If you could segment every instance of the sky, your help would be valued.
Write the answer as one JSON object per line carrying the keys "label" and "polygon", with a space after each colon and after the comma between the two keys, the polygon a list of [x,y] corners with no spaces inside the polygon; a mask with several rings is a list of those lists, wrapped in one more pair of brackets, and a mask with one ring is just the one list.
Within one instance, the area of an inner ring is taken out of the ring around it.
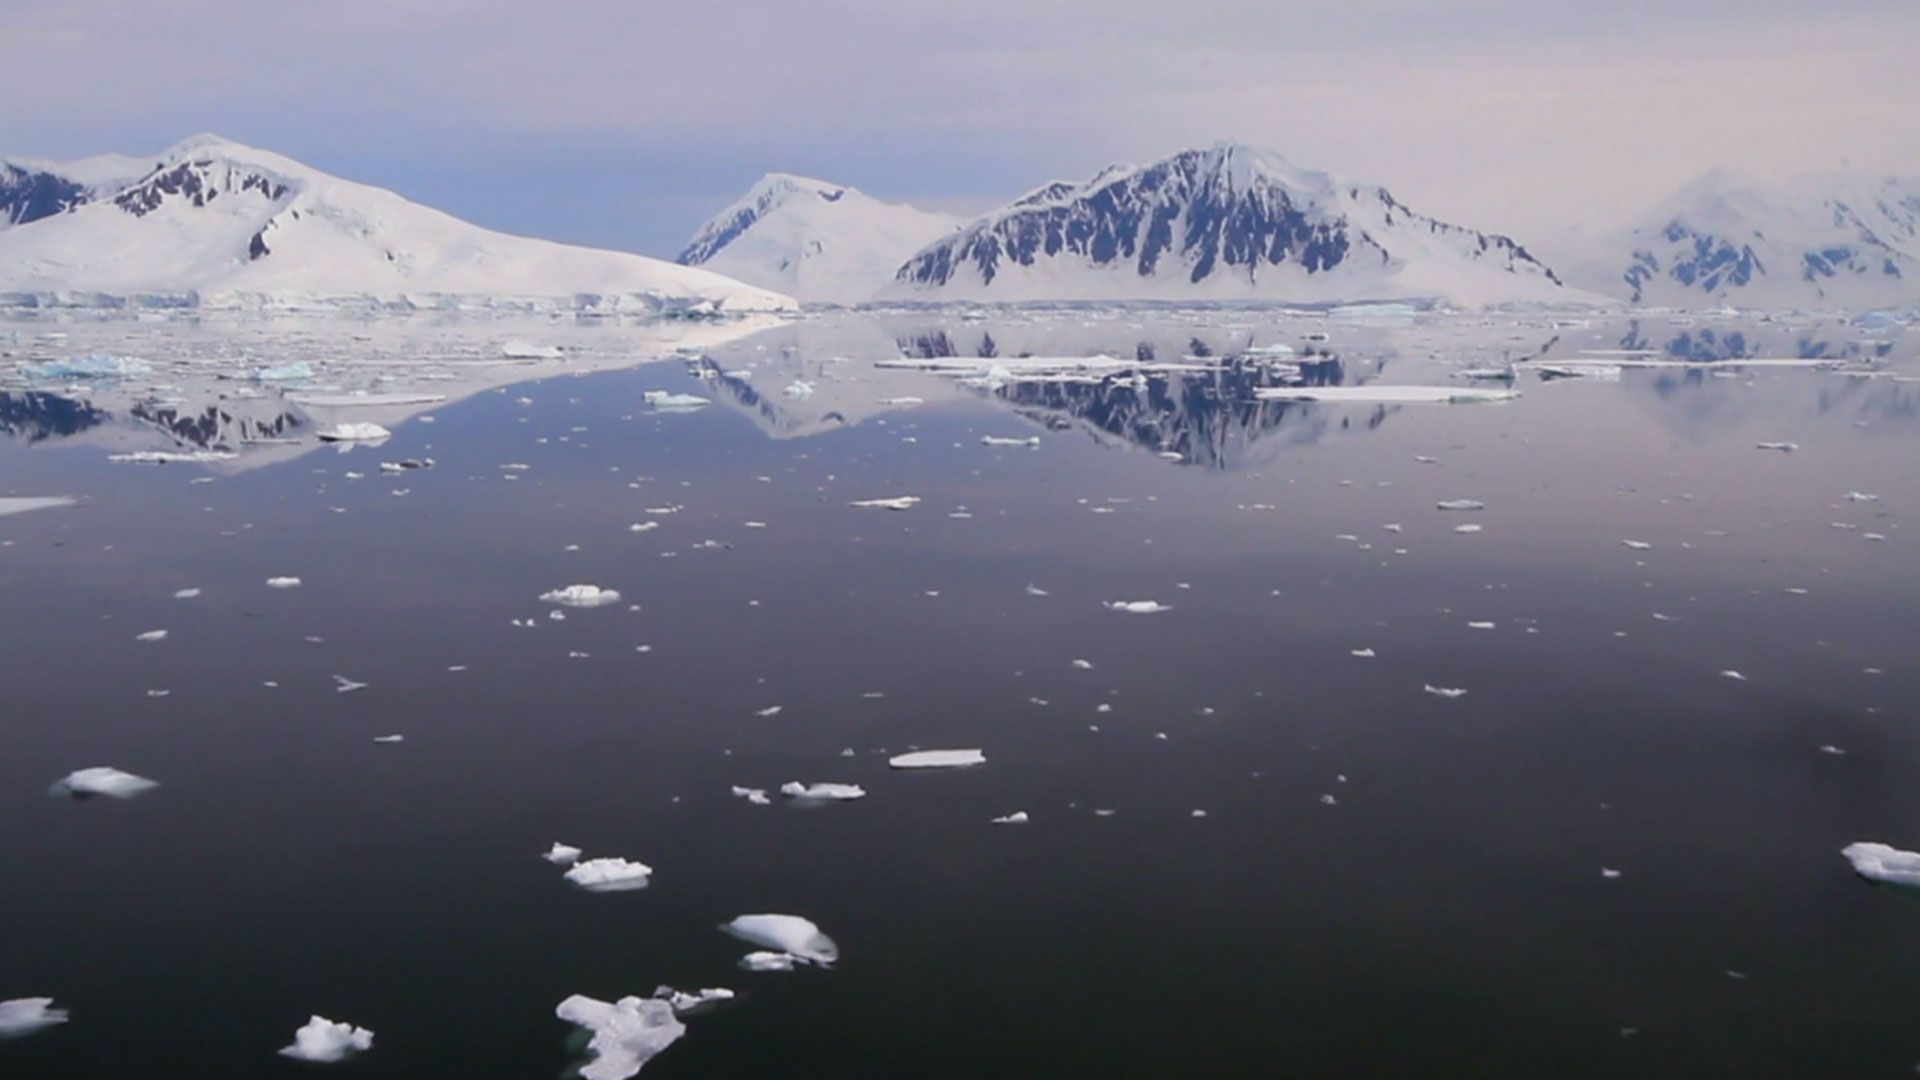
{"label": "sky", "polygon": [[1842,168],[1920,174],[1920,0],[1178,0],[710,0],[664,3],[659,0],[8,0],[0,22],[0,155],[59,159],[103,152],[152,153],[194,132],[213,131],[406,196],[497,229],[671,257],[702,221],[770,170],[812,175],[929,208],[980,213],[1040,184],[1228,138],[1273,148],[1297,164],[1384,186],[1418,212],[1539,242],[1599,231],[1638,215],[1700,173],[1719,166],[1767,178]]}

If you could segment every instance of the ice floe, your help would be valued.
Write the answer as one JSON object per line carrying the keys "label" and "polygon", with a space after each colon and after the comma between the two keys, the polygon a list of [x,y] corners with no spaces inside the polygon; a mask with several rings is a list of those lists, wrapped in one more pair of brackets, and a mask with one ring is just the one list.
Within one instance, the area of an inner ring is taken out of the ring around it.
{"label": "ice floe", "polygon": [[755,805],[767,805],[771,802],[765,789],[733,786],[731,792],[733,796],[744,799]]}
{"label": "ice floe", "polygon": [[748,943],[785,953],[799,960],[828,968],[839,959],[838,947],[815,923],[803,917],[784,914],[751,914],[739,916],[721,927],[724,931]]}
{"label": "ice floe", "polygon": [[159,786],[156,781],[111,767],[89,767],[74,771],[50,787],[50,794],[83,798],[102,796],[124,799],[131,798]]}
{"label": "ice floe", "polygon": [[991,823],[1004,825],[1025,824],[1030,820],[1027,811],[1017,811],[1010,814],[991,819]]}
{"label": "ice floe", "polygon": [[975,766],[986,762],[985,754],[979,749],[942,749],[917,751],[889,757],[889,766],[898,769],[954,768]]}
{"label": "ice floe", "polygon": [[1872,842],[1855,842],[1842,849],[1843,856],[1848,859],[1857,874],[1878,883],[1920,889],[1920,852],[1903,851],[1884,844]]}
{"label": "ice floe", "polygon": [[265,583],[268,587],[276,589],[288,589],[300,587],[303,580],[296,576],[278,576],[268,578]]}
{"label": "ice floe", "polygon": [[921,501],[920,497],[914,496],[896,496],[852,501],[848,505],[859,508],[881,509],[896,511],[902,511],[911,509]]}
{"label": "ice floe", "polygon": [[74,505],[76,501],[72,496],[49,496],[45,497],[0,497],[0,517]]}
{"label": "ice floe", "polygon": [[323,441],[335,442],[382,441],[391,437],[392,431],[378,424],[367,422],[342,422],[315,431],[316,436]]}
{"label": "ice floe", "polygon": [[592,1032],[587,1048],[590,1058],[577,1072],[585,1080],[625,1080],[638,1074],[644,1065],[684,1035],[686,1030],[671,1002],[655,998],[625,997],[613,1004],[575,993],[556,1006],[556,1017]]}
{"label": "ice floe", "polygon": [[1452,688],[1442,687],[1427,683],[1423,688],[1426,693],[1447,699],[1457,699],[1466,695],[1468,691],[1463,688]]}
{"label": "ice floe", "polygon": [[143,632],[136,635],[136,640],[143,642],[157,642],[166,640],[169,635],[169,631],[165,629],[156,629]]}
{"label": "ice floe", "polygon": [[743,956],[738,965],[744,970],[755,972],[787,972],[793,970],[797,962],[797,958],[787,952],[763,951],[754,951]]}
{"label": "ice floe", "polygon": [[281,1055],[303,1061],[318,1063],[337,1063],[354,1054],[371,1050],[375,1033],[367,1029],[313,1015],[306,1024],[295,1032],[293,1042],[279,1051]]}
{"label": "ice floe", "polygon": [[1113,611],[1130,614],[1151,614],[1160,613],[1172,610],[1172,606],[1151,600],[1117,600],[1105,602],[1104,606]]}
{"label": "ice floe", "polygon": [[569,607],[590,608],[616,603],[622,598],[618,591],[589,584],[575,584],[541,594],[539,599],[545,602]]}
{"label": "ice floe", "polygon": [[564,876],[567,881],[585,890],[597,892],[611,892],[645,889],[653,869],[645,864],[618,857],[603,857],[576,863]]}
{"label": "ice floe", "polygon": [[572,865],[578,862],[583,853],[581,848],[556,842],[541,856],[547,862],[557,865]]}
{"label": "ice floe", "polygon": [[782,785],[780,789],[781,794],[790,798],[808,801],[844,801],[864,798],[867,792],[858,785],[829,782],[818,782],[810,784],[794,781]]}
{"label": "ice floe", "polygon": [[1436,502],[1436,508],[1443,511],[1477,511],[1485,509],[1486,504],[1480,500],[1468,499],[1450,499]]}
{"label": "ice floe", "polygon": [[50,997],[31,997],[0,1001],[0,1039],[23,1037],[66,1022],[70,1019],[68,1010],[52,1008],[54,999]]}
{"label": "ice floe", "polygon": [[663,411],[688,411],[711,405],[711,400],[701,396],[656,390],[650,390],[643,393],[643,402],[656,410]]}

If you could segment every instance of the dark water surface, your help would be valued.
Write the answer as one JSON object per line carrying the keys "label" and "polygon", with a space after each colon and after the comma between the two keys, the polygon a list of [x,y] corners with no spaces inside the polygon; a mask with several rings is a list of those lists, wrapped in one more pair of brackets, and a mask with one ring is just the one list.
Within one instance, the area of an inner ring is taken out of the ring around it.
{"label": "dark water surface", "polygon": [[[1920,899],[1865,884],[1838,855],[1853,840],[1920,845],[1920,528],[1920,383],[1789,368],[1627,370],[1617,381],[1522,382],[1522,399],[1495,406],[1260,406],[1240,379],[1158,377],[1146,390],[1043,382],[960,389],[929,375],[921,408],[842,408],[838,344],[811,350],[803,326],[714,355],[722,369],[761,354],[823,384],[814,398],[784,394],[785,373],[744,394],[670,364],[547,379],[449,402],[381,447],[291,455],[256,468],[108,464],[101,447],[46,430],[60,407],[9,393],[16,441],[0,446],[0,493],[81,495],[82,505],[0,518],[0,999],[52,994],[73,1022],[0,1047],[4,1077],[274,1077],[312,1070],[274,1054],[312,1012],[374,1029],[374,1051],[331,1069],[355,1077],[557,1077],[576,1059],[558,1001],[723,985],[741,993],[646,1068],[644,1076],[1896,1076],[1920,1062]],[[750,975],[717,923],[761,910],[809,916],[841,945],[835,969]],[[557,840],[654,866],[646,891],[585,894],[536,856]],[[114,765],[162,782],[134,801],[50,799],[49,783],[88,765]],[[751,805],[728,790],[792,780],[860,783],[868,799],[817,808]],[[942,774],[890,772],[885,757],[914,747],[983,747],[987,766]],[[619,589],[627,602],[549,620],[539,594],[578,581]],[[1426,357],[1343,354],[1323,381],[1397,381]],[[974,354],[972,326],[884,337],[917,355]],[[642,409],[652,387],[720,398],[689,415]],[[849,500],[912,494],[908,512],[853,509]],[[1149,617],[1107,611],[1106,600],[1169,603]],[[437,467],[383,476],[376,463],[412,455]],[[983,447],[981,436],[1038,436],[1038,449]],[[1478,514],[1435,510],[1456,497],[1485,501]]]}

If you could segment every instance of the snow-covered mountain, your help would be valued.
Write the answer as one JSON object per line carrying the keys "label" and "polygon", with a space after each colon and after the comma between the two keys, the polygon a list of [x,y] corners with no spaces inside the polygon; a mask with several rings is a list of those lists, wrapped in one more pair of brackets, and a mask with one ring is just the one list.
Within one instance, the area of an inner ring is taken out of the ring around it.
{"label": "snow-covered mountain", "polygon": [[795,307],[793,299],[709,272],[650,258],[491,232],[387,191],[337,178],[281,156],[207,135],[177,144],[130,177],[112,181],[114,159],[93,159],[70,167],[9,164],[0,169],[0,302],[233,306],[513,307],[629,311],[639,313],[777,310]]}
{"label": "snow-covered mountain", "polygon": [[1323,173],[1297,168],[1271,151],[1227,143],[1182,152],[1144,166],[1111,167],[1084,184],[1050,183],[917,253],[897,272],[889,297],[928,300],[1277,300],[1307,302],[1429,298],[1470,306],[1515,302],[1579,302],[1599,299],[1565,288],[1553,272],[1510,239],[1434,220],[1410,211],[1382,187],[1343,182]]}
{"label": "snow-covered mountain", "polygon": [[720,212],[696,233],[676,260],[683,265],[702,267],[809,302],[853,303],[865,300],[887,284],[905,259],[929,243],[958,229],[962,219],[877,200],[854,188],[781,173],[770,173],[757,182],[743,197]]}
{"label": "snow-covered mountain", "polygon": [[1705,175],[1650,211],[1626,234],[1605,245],[1596,265],[1576,272],[1579,280],[1639,304],[1680,307],[1863,308],[1920,302],[1920,178],[1831,174],[1776,184],[1757,183],[1723,170]]}

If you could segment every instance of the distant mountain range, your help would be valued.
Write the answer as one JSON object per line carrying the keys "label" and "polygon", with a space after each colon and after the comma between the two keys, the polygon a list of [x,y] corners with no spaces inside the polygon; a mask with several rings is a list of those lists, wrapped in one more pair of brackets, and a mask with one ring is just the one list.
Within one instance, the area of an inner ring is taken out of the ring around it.
{"label": "distant mountain range", "polygon": [[724,209],[698,231],[676,260],[683,265],[702,267],[809,302],[849,304],[871,299],[906,259],[927,244],[960,228],[959,218],[879,201],[853,188],[781,173],[763,176],[740,200]]}
{"label": "distant mountain range", "polygon": [[281,156],[209,135],[182,141],[150,161],[102,157],[68,165],[0,161],[0,302],[19,304],[118,304],[262,307],[364,305],[409,308],[501,307],[690,314],[791,309],[792,298],[712,273],[638,255],[572,246],[492,232],[374,187],[345,181]]}

